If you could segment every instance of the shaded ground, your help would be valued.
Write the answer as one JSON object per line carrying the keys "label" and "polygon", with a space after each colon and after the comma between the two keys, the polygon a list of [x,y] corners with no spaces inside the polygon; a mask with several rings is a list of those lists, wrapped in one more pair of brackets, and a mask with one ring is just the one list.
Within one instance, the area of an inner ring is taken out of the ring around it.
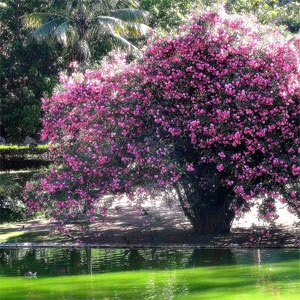
{"label": "shaded ground", "polygon": [[250,223],[249,218],[236,220],[233,225],[232,232],[227,235],[205,235],[194,232],[192,227],[179,208],[174,208],[171,210],[167,208],[150,206],[147,211],[147,215],[134,215],[129,211],[125,209],[121,214],[114,216],[110,216],[106,224],[97,224],[93,225],[94,232],[100,233],[100,237],[89,237],[82,240],[85,241],[107,244],[116,243],[131,245],[144,244],[151,244],[155,245],[168,244],[176,244],[174,245],[189,244],[204,247],[258,247],[296,247],[300,246],[300,227],[295,223],[288,222],[290,219],[282,223],[277,223],[276,228],[272,229],[270,238],[263,238],[261,241],[254,243],[250,241],[250,236],[254,236],[252,231],[258,231],[263,224],[259,222]]}
{"label": "shaded ground", "polygon": [[[122,208],[121,212],[109,215],[105,223],[100,222],[92,225],[89,232],[84,235],[81,239],[81,244],[93,244],[93,246],[129,247],[140,246],[188,245],[202,247],[222,247],[227,248],[250,247],[300,247],[300,224],[295,221],[292,216],[282,211],[277,226],[272,229],[270,238],[262,238],[262,240],[255,242],[250,242],[250,236],[257,237],[252,233],[266,227],[265,224],[255,219],[254,213],[246,218],[235,221],[231,233],[227,235],[215,235],[217,236],[196,234],[193,230],[190,224],[178,207],[169,208],[161,205],[161,203],[151,203],[146,206],[146,210],[142,213],[133,213],[124,199],[117,205]],[[77,243],[78,241],[66,236],[49,235],[49,231],[55,228],[55,225],[46,220],[35,220],[1,227],[0,228],[0,242],[9,242],[20,243],[25,242],[34,243],[43,242],[50,243],[57,242],[62,244]]]}

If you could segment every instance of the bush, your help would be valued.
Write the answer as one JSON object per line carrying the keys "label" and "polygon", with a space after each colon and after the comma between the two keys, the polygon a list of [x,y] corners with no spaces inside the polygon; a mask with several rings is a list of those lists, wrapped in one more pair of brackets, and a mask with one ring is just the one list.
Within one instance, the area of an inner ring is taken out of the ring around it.
{"label": "bush", "polygon": [[26,182],[32,178],[33,174],[31,171],[26,173],[17,173],[12,174],[8,173],[1,173],[0,176],[0,223],[20,220],[24,218],[24,215],[27,211],[24,204],[23,200],[23,196],[22,194],[25,187]]}

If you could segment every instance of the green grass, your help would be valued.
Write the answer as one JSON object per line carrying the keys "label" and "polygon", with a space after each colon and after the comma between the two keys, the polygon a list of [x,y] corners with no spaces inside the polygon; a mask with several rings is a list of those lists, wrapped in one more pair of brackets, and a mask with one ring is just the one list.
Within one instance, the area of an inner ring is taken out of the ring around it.
{"label": "green grass", "polygon": [[9,241],[10,239],[14,239],[16,238],[23,237],[21,236],[25,233],[24,232],[18,231],[11,231],[4,233],[3,234],[0,230],[0,242],[5,243]]}
{"label": "green grass", "polygon": [[35,154],[41,154],[46,153],[49,149],[49,145],[47,144],[41,144],[39,145],[34,146],[26,145],[0,145],[0,154],[5,155],[16,155]]}
{"label": "green grass", "polygon": [[0,277],[0,298],[8,300],[37,299],[75,299],[156,299],[160,300],[169,299],[193,299],[252,300],[272,300],[276,299],[289,300],[298,300],[300,292],[299,260],[269,265],[255,266],[247,265],[208,267],[174,270],[148,270],[127,272],[119,272],[89,275],[49,277],[26,278],[21,276],[17,277]]}
{"label": "green grass", "polygon": [[[0,150],[11,150],[9,149],[16,150],[22,150],[31,149],[30,145],[0,145]],[[49,149],[49,145],[47,144],[39,144],[38,146],[37,144],[35,148],[41,150],[47,150]]]}
{"label": "green grass", "polygon": [[1,232],[0,237],[0,242],[5,243],[16,243],[23,242],[21,243],[32,242],[56,242],[62,240],[55,237],[53,237],[48,234],[50,233],[46,231],[32,232],[14,231],[2,234]]}
{"label": "green grass", "polygon": [[0,225],[0,243],[18,243],[37,242],[35,243],[42,242],[65,242],[72,241],[71,238],[67,237],[64,235],[50,235],[48,230],[26,231],[20,230],[22,224],[27,224],[25,223],[12,223],[8,224],[4,224]]}

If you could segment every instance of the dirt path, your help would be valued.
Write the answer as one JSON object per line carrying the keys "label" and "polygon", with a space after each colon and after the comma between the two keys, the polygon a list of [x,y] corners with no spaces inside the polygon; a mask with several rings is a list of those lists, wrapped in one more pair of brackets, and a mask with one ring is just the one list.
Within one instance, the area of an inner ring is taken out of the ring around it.
{"label": "dirt path", "polygon": [[[276,229],[271,232],[272,236],[269,238],[263,238],[261,241],[254,243],[249,240],[254,227],[264,228],[265,224],[261,221],[257,219],[255,209],[243,218],[235,220],[232,227],[232,232],[228,235],[219,235],[215,236],[196,234],[178,206],[168,207],[159,202],[146,203],[145,206],[146,213],[134,213],[128,206],[128,199],[122,198],[114,205],[121,208],[121,212],[109,215],[105,223],[100,222],[92,225],[90,232],[80,239],[83,244],[90,244],[106,246],[142,246],[149,245],[153,246],[166,245],[194,245],[200,247],[226,247],[230,248],[245,247],[300,247],[300,225],[294,217],[281,205],[278,209],[280,216],[276,223]],[[24,225],[24,232],[37,232],[50,231],[55,225],[46,220],[35,220],[26,222],[14,224],[19,230]]]}

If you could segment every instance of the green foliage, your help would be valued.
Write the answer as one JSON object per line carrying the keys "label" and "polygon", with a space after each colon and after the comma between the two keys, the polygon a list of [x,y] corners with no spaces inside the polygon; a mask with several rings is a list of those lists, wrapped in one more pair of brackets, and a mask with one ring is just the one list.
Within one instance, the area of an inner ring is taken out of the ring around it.
{"label": "green foliage", "polygon": [[[144,38],[146,34],[150,32],[150,28],[144,24],[147,19],[147,14],[138,9],[136,1],[113,1],[103,0],[99,1],[91,0],[73,0],[71,1],[52,1],[49,12],[34,13],[23,16],[22,20],[25,25],[34,29],[33,36],[37,41],[42,42],[46,41],[52,44],[57,44],[61,45],[63,50],[61,53],[64,58],[70,62],[74,60],[80,62],[82,66],[88,64],[96,58],[94,54],[99,54],[99,42],[103,41],[103,37],[110,37],[104,41],[111,46],[111,39],[115,40],[120,46],[130,50],[137,50],[133,42],[136,39]],[[93,51],[96,46],[98,51]]]}
{"label": "green foliage", "polygon": [[183,23],[191,12],[197,9],[202,9],[224,3],[229,12],[240,13],[253,14],[257,16],[258,20],[264,24],[286,25],[291,32],[298,32],[300,27],[300,0],[255,0],[251,1],[247,0],[226,0],[228,1],[216,0],[211,1],[205,0],[198,0],[194,1],[182,0],[141,0],[141,7],[151,13],[151,26],[155,28],[160,27],[168,32],[173,28],[177,27]]}
{"label": "green foliage", "polygon": [[300,1],[288,0],[255,0],[251,1],[245,0],[229,0],[225,3],[227,8],[230,12],[239,13],[243,13],[252,14],[256,15],[259,21],[264,24],[269,24],[282,25],[286,26],[290,31],[294,33],[299,31],[300,27]]}
{"label": "green foliage", "polygon": [[54,87],[58,83],[57,76],[58,72],[61,68],[62,64],[57,55],[54,47],[45,44],[39,45],[29,37],[29,31],[21,26],[21,16],[25,13],[34,11],[42,2],[45,7],[45,1],[24,1],[20,2],[8,1],[4,1],[5,5],[0,6],[0,38],[2,42],[0,46],[0,74],[1,78],[0,87],[0,111],[1,115],[0,126],[0,136],[4,136],[7,142],[22,143],[27,135],[37,138],[41,127],[41,120],[40,99],[51,94]]}
{"label": "green foliage", "polygon": [[1,6],[0,11],[0,38],[2,42],[0,46],[0,74],[1,78],[0,87],[0,111],[1,115],[0,126],[0,136],[4,136],[8,142],[13,142],[22,143],[26,136],[38,137],[38,133],[41,127],[40,117],[41,119],[40,100],[43,96],[49,96],[53,88],[57,83],[57,74],[62,65],[55,51],[55,48],[48,45],[39,45],[34,41],[28,37],[29,32],[21,26],[21,17],[24,13],[35,10],[39,4],[45,3],[45,1],[24,1],[20,2],[8,1],[3,1],[6,5]]}
{"label": "green foliage", "polygon": [[22,197],[22,193],[25,187],[26,181],[30,180],[34,173],[32,172],[27,172],[25,173],[1,173],[0,176],[0,223],[8,222],[13,221],[19,220],[24,218],[23,214],[27,211],[23,203]]}
{"label": "green foliage", "polygon": [[186,21],[188,15],[197,8],[201,8],[205,7],[208,3],[212,4],[218,1],[217,0],[211,1],[202,1],[198,0],[194,1],[184,0],[141,0],[140,4],[142,8],[150,12],[151,18],[151,27],[156,28],[161,28],[168,32],[173,28],[177,27]]}

